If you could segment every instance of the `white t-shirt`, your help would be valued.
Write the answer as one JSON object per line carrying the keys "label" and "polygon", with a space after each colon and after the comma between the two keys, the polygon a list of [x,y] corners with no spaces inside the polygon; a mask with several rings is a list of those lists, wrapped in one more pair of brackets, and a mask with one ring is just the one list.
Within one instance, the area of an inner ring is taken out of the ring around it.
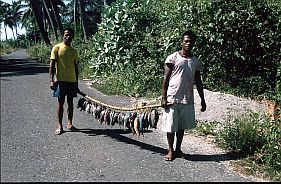
{"label": "white t-shirt", "polygon": [[170,55],[169,55],[165,61],[165,63],[170,63],[174,64],[174,67],[172,71],[167,92],[167,98],[169,102],[174,102],[184,104],[194,104],[194,100],[193,87],[194,81],[195,71],[201,71],[203,68],[202,63],[194,56],[189,59],[183,57],[177,52],[174,53]]}

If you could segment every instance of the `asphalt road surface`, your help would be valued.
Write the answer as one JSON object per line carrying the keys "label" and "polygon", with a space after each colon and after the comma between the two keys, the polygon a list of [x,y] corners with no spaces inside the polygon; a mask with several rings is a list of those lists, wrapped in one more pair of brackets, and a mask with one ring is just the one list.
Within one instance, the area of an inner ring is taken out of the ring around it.
{"label": "asphalt road surface", "polygon": [[[247,182],[254,181],[226,168],[222,163],[230,158],[224,155],[204,155],[189,153],[189,157],[185,159],[176,158],[173,162],[168,162],[163,159],[167,149],[167,144],[164,140],[165,133],[158,130],[151,130],[145,133],[143,137],[137,137],[125,132],[118,126],[108,127],[100,124],[90,115],[75,108],[74,113],[74,124],[80,131],[72,132],[67,131],[61,135],[54,135],[56,104],[57,100],[52,96],[52,92],[49,87],[48,65],[40,64],[28,59],[25,50],[19,50],[1,57],[1,182],[59,182],[82,181],[98,182],[105,181],[109,182],[130,181],[203,182]],[[84,82],[80,81],[79,88],[88,93],[93,93]],[[79,97],[74,100],[75,107],[78,101]],[[64,127],[66,122],[64,118]]]}

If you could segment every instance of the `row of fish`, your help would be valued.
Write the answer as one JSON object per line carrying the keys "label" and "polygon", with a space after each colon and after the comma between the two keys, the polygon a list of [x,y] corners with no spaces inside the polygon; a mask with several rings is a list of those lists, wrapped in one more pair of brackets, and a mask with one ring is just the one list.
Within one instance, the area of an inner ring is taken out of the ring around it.
{"label": "row of fish", "polygon": [[146,130],[149,128],[157,128],[157,123],[159,119],[159,114],[157,110],[155,109],[150,109],[149,111],[137,112],[118,112],[94,102],[87,100],[84,98],[80,98],[78,101],[77,108],[81,110],[79,111],[84,111],[88,114],[91,114],[102,124],[113,126],[117,124],[122,127],[123,127],[124,131],[128,130],[132,132],[134,134],[139,136],[141,134],[143,135],[144,130]]}

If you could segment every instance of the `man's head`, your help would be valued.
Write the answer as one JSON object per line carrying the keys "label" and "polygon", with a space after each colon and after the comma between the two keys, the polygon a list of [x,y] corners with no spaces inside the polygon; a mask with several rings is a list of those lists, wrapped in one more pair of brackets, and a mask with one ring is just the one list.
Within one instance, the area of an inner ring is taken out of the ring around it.
{"label": "man's head", "polygon": [[72,40],[74,37],[74,32],[72,28],[65,28],[63,31],[63,41],[66,45],[70,45],[71,44]]}
{"label": "man's head", "polygon": [[186,50],[187,51],[191,51],[194,45],[196,40],[196,36],[195,33],[194,33],[190,30],[185,31],[182,35],[181,42],[182,49]]}

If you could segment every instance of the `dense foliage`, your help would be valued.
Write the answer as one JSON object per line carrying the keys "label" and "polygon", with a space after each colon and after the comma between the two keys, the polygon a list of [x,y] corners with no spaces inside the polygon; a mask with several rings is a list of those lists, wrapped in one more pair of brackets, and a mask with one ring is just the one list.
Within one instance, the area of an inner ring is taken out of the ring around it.
{"label": "dense foliage", "polygon": [[198,135],[204,136],[208,135],[214,138],[214,142],[226,151],[229,156],[233,156],[240,159],[236,161],[231,162],[233,167],[239,168],[240,171],[246,174],[254,175],[258,177],[261,177],[275,181],[280,181],[281,179],[281,129],[281,119],[271,119],[263,113],[257,113],[250,110],[238,116],[230,112],[228,117],[225,122],[200,122],[196,128],[190,131]]}
{"label": "dense foliage", "polygon": [[137,96],[139,94],[143,96],[149,92],[159,92],[159,86],[161,86],[161,68],[159,62],[162,58],[157,50],[160,48],[159,41],[159,32],[156,28],[160,22],[155,14],[142,5],[140,1],[130,1],[124,2],[120,1],[107,8],[102,15],[102,21],[99,26],[99,30],[93,38],[93,56],[91,59],[91,68],[93,68],[94,76],[99,77],[106,82],[106,86],[108,86],[116,92]]}
{"label": "dense foliage", "polygon": [[0,41],[0,54],[2,55],[6,53],[9,53],[17,48],[27,48],[31,45],[30,44],[28,41],[27,37],[24,35],[18,35],[17,39],[15,40],[13,39],[9,39],[5,41]]}
{"label": "dense foliage", "polygon": [[187,29],[192,29],[198,34],[197,45],[194,51],[204,65],[204,72],[203,76],[206,87],[213,90],[227,91],[242,96],[269,96],[272,100],[280,101],[280,65],[281,41],[280,14],[279,8],[260,0],[234,1],[230,0],[224,1],[193,1],[167,0],[160,3],[156,1],[130,0],[132,1],[118,1],[105,9],[102,15],[102,21],[99,25],[99,31],[93,38],[93,55],[90,61],[94,76],[112,83],[111,87],[116,87],[116,91],[120,91],[132,95],[140,94],[145,95],[147,91],[154,92],[160,94],[163,63],[167,55],[179,49],[179,39],[182,32]]}

